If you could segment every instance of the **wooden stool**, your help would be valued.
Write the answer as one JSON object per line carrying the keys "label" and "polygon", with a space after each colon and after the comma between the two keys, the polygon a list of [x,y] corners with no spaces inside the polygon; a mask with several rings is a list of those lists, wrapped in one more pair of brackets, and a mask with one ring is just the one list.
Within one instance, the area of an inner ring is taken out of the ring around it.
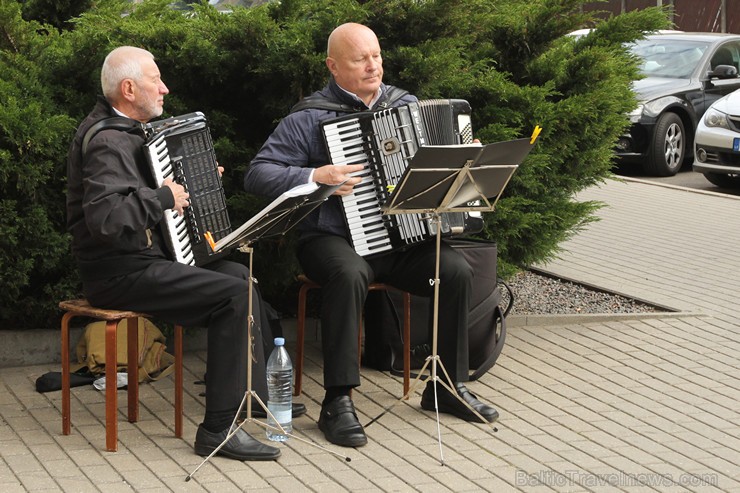
{"label": "wooden stool", "polygon": [[[105,361],[116,361],[117,337],[117,326],[119,321],[127,318],[128,402],[128,422],[137,422],[139,417],[138,394],[139,387],[138,372],[138,317],[150,318],[146,314],[128,311],[101,309],[92,306],[84,299],[61,301],[58,306],[65,312],[61,320],[62,343],[62,430],[64,435],[69,435],[71,431],[70,394],[70,358],[69,323],[72,318],[80,316],[106,321],[105,338]],[[117,451],[117,385],[117,370],[116,365],[106,365],[105,373],[106,381],[105,396],[106,418],[106,450]],[[176,324],[174,329],[175,385],[175,436],[182,438],[183,395],[182,338],[182,326]]]}
{"label": "wooden stool", "polygon": [[[312,289],[321,289],[320,285],[314,282],[301,273],[297,278],[302,284],[299,291],[298,302],[297,329],[296,361],[294,396],[301,395],[303,366],[305,333],[306,304],[308,291]],[[411,298],[410,293],[403,291],[383,283],[371,283],[368,287],[369,291],[379,290],[399,292],[403,294],[404,306],[403,331],[404,376],[403,391],[405,396],[408,392],[410,385],[410,308]],[[358,338],[358,351],[361,355],[362,337],[362,315],[359,319],[360,328]]]}

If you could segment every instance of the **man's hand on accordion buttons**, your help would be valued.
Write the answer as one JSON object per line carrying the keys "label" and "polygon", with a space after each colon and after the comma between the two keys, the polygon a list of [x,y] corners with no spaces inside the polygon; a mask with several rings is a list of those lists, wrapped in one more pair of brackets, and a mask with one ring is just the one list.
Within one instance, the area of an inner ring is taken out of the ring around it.
{"label": "man's hand on accordion buttons", "polygon": [[179,215],[183,215],[184,209],[190,205],[189,198],[189,194],[185,190],[183,186],[173,181],[172,179],[168,178],[163,181],[163,186],[166,186],[170,188],[172,192],[175,201],[175,205],[172,209],[176,211]]}
{"label": "man's hand on accordion buttons", "polygon": [[315,182],[331,185],[343,184],[336,192],[335,190],[334,195],[347,195],[351,193],[354,186],[361,182],[361,177],[352,176],[351,174],[363,170],[365,166],[361,164],[347,165],[332,165],[330,164],[317,168],[314,172],[313,178]]}

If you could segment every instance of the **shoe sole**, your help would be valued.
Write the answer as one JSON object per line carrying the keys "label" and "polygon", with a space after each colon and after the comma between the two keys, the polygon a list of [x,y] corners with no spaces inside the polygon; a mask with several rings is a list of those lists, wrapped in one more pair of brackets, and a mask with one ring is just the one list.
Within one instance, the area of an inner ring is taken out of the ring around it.
{"label": "shoe sole", "polygon": [[[467,414],[463,415],[451,408],[446,407],[444,404],[438,404],[438,411],[441,413],[449,414],[468,422],[481,422],[480,418],[471,411]],[[421,405],[422,409],[429,411],[435,411],[434,401],[430,402],[422,400]],[[494,423],[499,418],[498,414],[490,419],[482,415],[487,423]]]}

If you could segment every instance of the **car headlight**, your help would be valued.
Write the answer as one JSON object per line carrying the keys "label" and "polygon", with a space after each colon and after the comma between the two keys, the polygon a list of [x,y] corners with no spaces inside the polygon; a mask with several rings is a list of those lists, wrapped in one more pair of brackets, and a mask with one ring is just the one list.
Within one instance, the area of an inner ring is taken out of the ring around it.
{"label": "car headlight", "polygon": [[637,107],[628,114],[629,119],[631,123],[635,123],[638,122],[642,115],[643,114],[644,106],[643,104],[639,104]]}
{"label": "car headlight", "polygon": [[726,114],[713,108],[709,108],[706,112],[703,118],[704,120],[704,124],[708,127],[719,127],[727,129],[730,129]]}

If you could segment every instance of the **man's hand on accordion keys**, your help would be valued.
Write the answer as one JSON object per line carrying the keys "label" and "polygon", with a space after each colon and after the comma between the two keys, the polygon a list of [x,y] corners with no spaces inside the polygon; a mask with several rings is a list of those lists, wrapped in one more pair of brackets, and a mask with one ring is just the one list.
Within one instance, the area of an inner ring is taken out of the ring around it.
{"label": "man's hand on accordion keys", "polygon": [[162,186],[166,186],[170,188],[174,198],[175,204],[172,208],[175,211],[180,215],[183,215],[184,209],[190,205],[189,199],[189,195],[183,186],[175,182],[170,177],[162,181]]}
{"label": "man's hand on accordion keys", "polygon": [[329,164],[315,169],[313,179],[316,182],[331,185],[343,184],[334,193],[334,195],[348,195],[353,192],[353,187],[361,181],[363,177],[355,176],[365,168],[364,164],[341,165],[335,165]]}

